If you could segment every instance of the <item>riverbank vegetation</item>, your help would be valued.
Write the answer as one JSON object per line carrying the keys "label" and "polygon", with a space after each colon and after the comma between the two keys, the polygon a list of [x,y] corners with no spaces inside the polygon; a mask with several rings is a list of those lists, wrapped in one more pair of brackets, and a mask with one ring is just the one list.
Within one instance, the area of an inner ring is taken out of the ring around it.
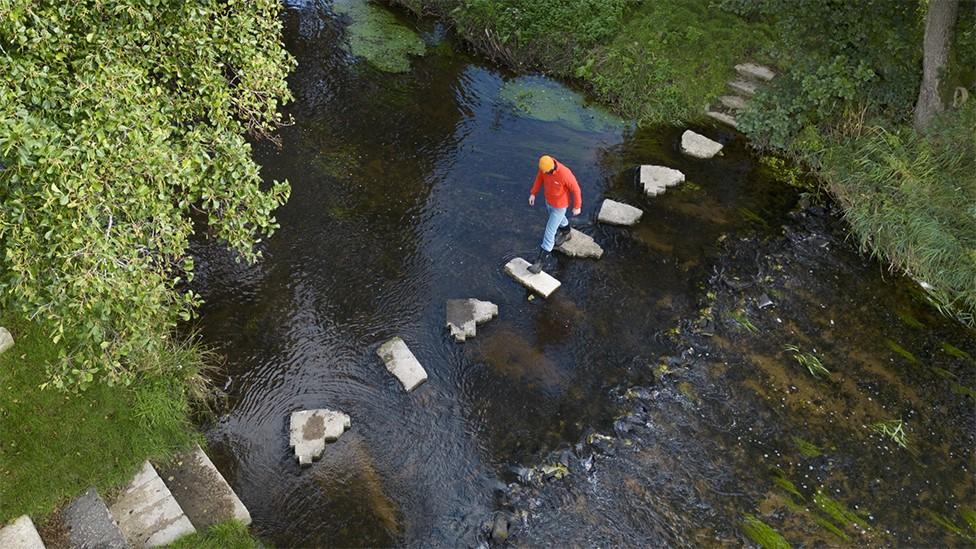
{"label": "riverbank vegetation", "polygon": [[247,261],[260,256],[256,245],[277,227],[272,213],[289,195],[286,181],[264,186],[245,137],[269,137],[281,122],[278,107],[290,97],[284,78],[294,62],[282,45],[278,1],[161,3],[150,0],[65,2],[0,0],[0,62],[5,69],[0,91],[0,312],[18,343],[0,358],[0,523],[20,513],[44,516],[59,502],[93,484],[104,489],[126,481],[145,458],[163,458],[198,439],[189,420],[193,403],[204,398],[206,353],[174,332],[178,321],[191,319],[199,300],[186,286],[194,270],[187,248],[192,234],[220,239]]}
{"label": "riverbank vegetation", "polygon": [[[976,202],[976,143],[972,99],[965,105],[965,98],[976,93],[976,4],[967,0],[826,2],[819,0],[614,0],[610,1],[582,0],[391,0],[418,13],[438,16],[454,25],[459,35],[486,55],[511,65],[577,81],[619,112],[646,124],[701,121],[705,108],[725,92],[735,64],[749,59],[773,65],[780,75],[749,103],[738,124],[757,148],[792,157],[807,167],[843,206],[853,231],[864,248],[923,283],[936,307],[972,325],[976,311],[976,226],[972,205]],[[919,91],[932,89],[933,77],[945,114],[927,108],[925,132],[916,128]],[[948,37],[941,67],[931,68],[940,51],[924,39],[931,19]],[[950,5],[957,6],[951,21],[943,12]],[[922,81],[924,62],[929,62],[928,79]]]}

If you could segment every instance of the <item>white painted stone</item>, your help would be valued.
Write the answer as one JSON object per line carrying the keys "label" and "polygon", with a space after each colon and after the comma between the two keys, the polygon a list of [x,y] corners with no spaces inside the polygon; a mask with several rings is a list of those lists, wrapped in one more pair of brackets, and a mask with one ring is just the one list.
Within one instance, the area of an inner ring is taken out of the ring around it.
{"label": "white painted stone", "polygon": [[411,391],[428,379],[424,369],[402,339],[397,336],[384,343],[376,352],[384,362],[388,371],[398,378],[407,392]]}
{"label": "white painted stone", "polygon": [[171,493],[150,463],[146,461],[141,469],[109,509],[129,543],[133,548],[154,547],[169,544],[186,535],[194,533],[195,529]]}
{"label": "white painted stone", "polygon": [[768,67],[753,63],[749,62],[735,65],[735,70],[742,76],[746,78],[751,78],[759,80],[770,81],[775,77],[775,72]]}
{"label": "white painted stone", "polygon": [[740,96],[736,95],[724,95],[719,97],[719,100],[722,105],[730,109],[737,111],[743,110],[746,106],[746,100]]}
{"label": "white painted stone", "polygon": [[26,515],[22,515],[1,529],[0,530],[0,548],[7,549],[46,549],[30,517]]}
{"label": "white painted stone", "polygon": [[550,296],[554,291],[560,287],[561,283],[550,275],[542,271],[536,274],[530,273],[528,270],[530,263],[522,258],[514,258],[505,265],[505,271],[524,286],[546,298]]}
{"label": "white painted stone", "polygon": [[682,135],[681,142],[681,149],[683,153],[696,158],[705,159],[712,158],[722,150],[723,146],[722,144],[690,130],[686,130]]}
{"label": "white painted stone", "polygon": [[706,115],[722,123],[730,126],[737,129],[737,122],[736,118],[730,115],[724,113],[713,111],[707,111]]}
{"label": "white painted stone", "polygon": [[602,257],[603,249],[597,244],[593,238],[575,229],[571,229],[571,239],[554,248],[559,251],[571,257],[590,258],[598,259]]}
{"label": "white painted stone", "polygon": [[608,199],[604,199],[598,214],[598,221],[603,223],[628,226],[636,224],[640,219],[643,214],[642,210],[627,204]]}
{"label": "white painted stone", "polygon": [[758,86],[755,82],[743,80],[735,80],[728,83],[729,87],[741,94],[752,96],[756,93]]}
{"label": "white painted stone", "polygon": [[640,182],[645,192],[649,196],[655,196],[664,192],[669,187],[677,185],[685,181],[685,175],[679,171],[668,167],[651,165],[643,165],[640,169]]}
{"label": "white painted stone", "polygon": [[4,327],[0,327],[0,354],[11,348],[14,344],[14,340],[10,332]]}
{"label": "white painted stone", "polygon": [[494,303],[472,299],[453,299],[446,302],[446,324],[456,341],[463,342],[466,338],[475,336],[477,325],[488,321],[498,315],[498,307]]}
{"label": "white painted stone", "polygon": [[289,446],[294,448],[296,457],[301,465],[310,465],[312,461],[320,458],[324,450],[326,442],[335,442],[351,425],[351,419],[347,414],[327,409],[313,409],[293,412],[290,418],[290,427]]}

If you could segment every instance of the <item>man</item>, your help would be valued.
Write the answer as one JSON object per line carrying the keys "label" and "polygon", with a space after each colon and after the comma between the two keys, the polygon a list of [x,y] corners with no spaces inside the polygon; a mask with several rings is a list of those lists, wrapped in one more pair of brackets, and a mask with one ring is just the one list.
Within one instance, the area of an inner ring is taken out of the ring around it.
{"label": "man", "polygon": [[528,269],[533,275],[541,272],[555,245],[559,245],[571,238],[569,222],[566,216],[566,211],[569,206],[569,194],[573,194],[573,208],[572,213],[575,217],[581,213],[582,199],[581,192],[576,179],[571,170],[551,156],[545,155],[539,158],[539,169],[528,199],[529,206],[534,206],[536,194],[543,186],[548,214],[548,219],[544,233],[539,254],[536,260]]}

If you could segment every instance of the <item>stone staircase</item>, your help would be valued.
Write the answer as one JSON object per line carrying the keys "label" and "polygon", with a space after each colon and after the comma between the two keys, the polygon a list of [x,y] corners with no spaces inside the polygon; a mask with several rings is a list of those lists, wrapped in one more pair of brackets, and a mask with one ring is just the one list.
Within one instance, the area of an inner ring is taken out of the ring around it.
{"label": "stone staircase", "polygon": [[737,116],[745,107],[749,99],[753,96],[764,86],[776,76],[775,72],[768,67],[750,62],[735,65],[737,78],[729,82],[728,86],[732,90],[732,94],[720,96],[716,104],[712,105],[706,112],[707,116],[724,124],[738,129]]}
{"label": "stone staircase", "polygon": [[[169,544],[184,536],[228,520],[238,520],[246,525],[251,523],[250,514],[229,485],[200,447],[196,446],[169,463],[161,465],[159,471],[148,460],[115,499],[107,504],[93,486],[62,509],[60,521],[65,538],[50,544],[75,549],[139,549]],[[0,549],[44,549],[45,545],[29,517],[24,515],[0,530]]]}

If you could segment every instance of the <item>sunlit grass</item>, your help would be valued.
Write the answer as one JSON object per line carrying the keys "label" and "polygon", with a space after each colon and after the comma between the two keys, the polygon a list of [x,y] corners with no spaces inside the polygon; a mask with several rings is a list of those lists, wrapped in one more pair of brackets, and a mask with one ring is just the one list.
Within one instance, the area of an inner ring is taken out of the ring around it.
{"label": "sunlit grass", "polygon": [[800,365],[804,366],[811,375],[816,378],[826,377],[830,377],[830,371],[824,366],[819,358],[813,354],[808,352],[804,352],[798,347],[794,345],[787,345],[784,349],[789,352],[793,353],[793,357]]}
{"label": "sunlit grass", "polygon": [[908,437],[904,428],[904,424],[902,420],[888,420],[874,423],[870,425],[870,429],[889,438],[904,449],[908,449]]}

